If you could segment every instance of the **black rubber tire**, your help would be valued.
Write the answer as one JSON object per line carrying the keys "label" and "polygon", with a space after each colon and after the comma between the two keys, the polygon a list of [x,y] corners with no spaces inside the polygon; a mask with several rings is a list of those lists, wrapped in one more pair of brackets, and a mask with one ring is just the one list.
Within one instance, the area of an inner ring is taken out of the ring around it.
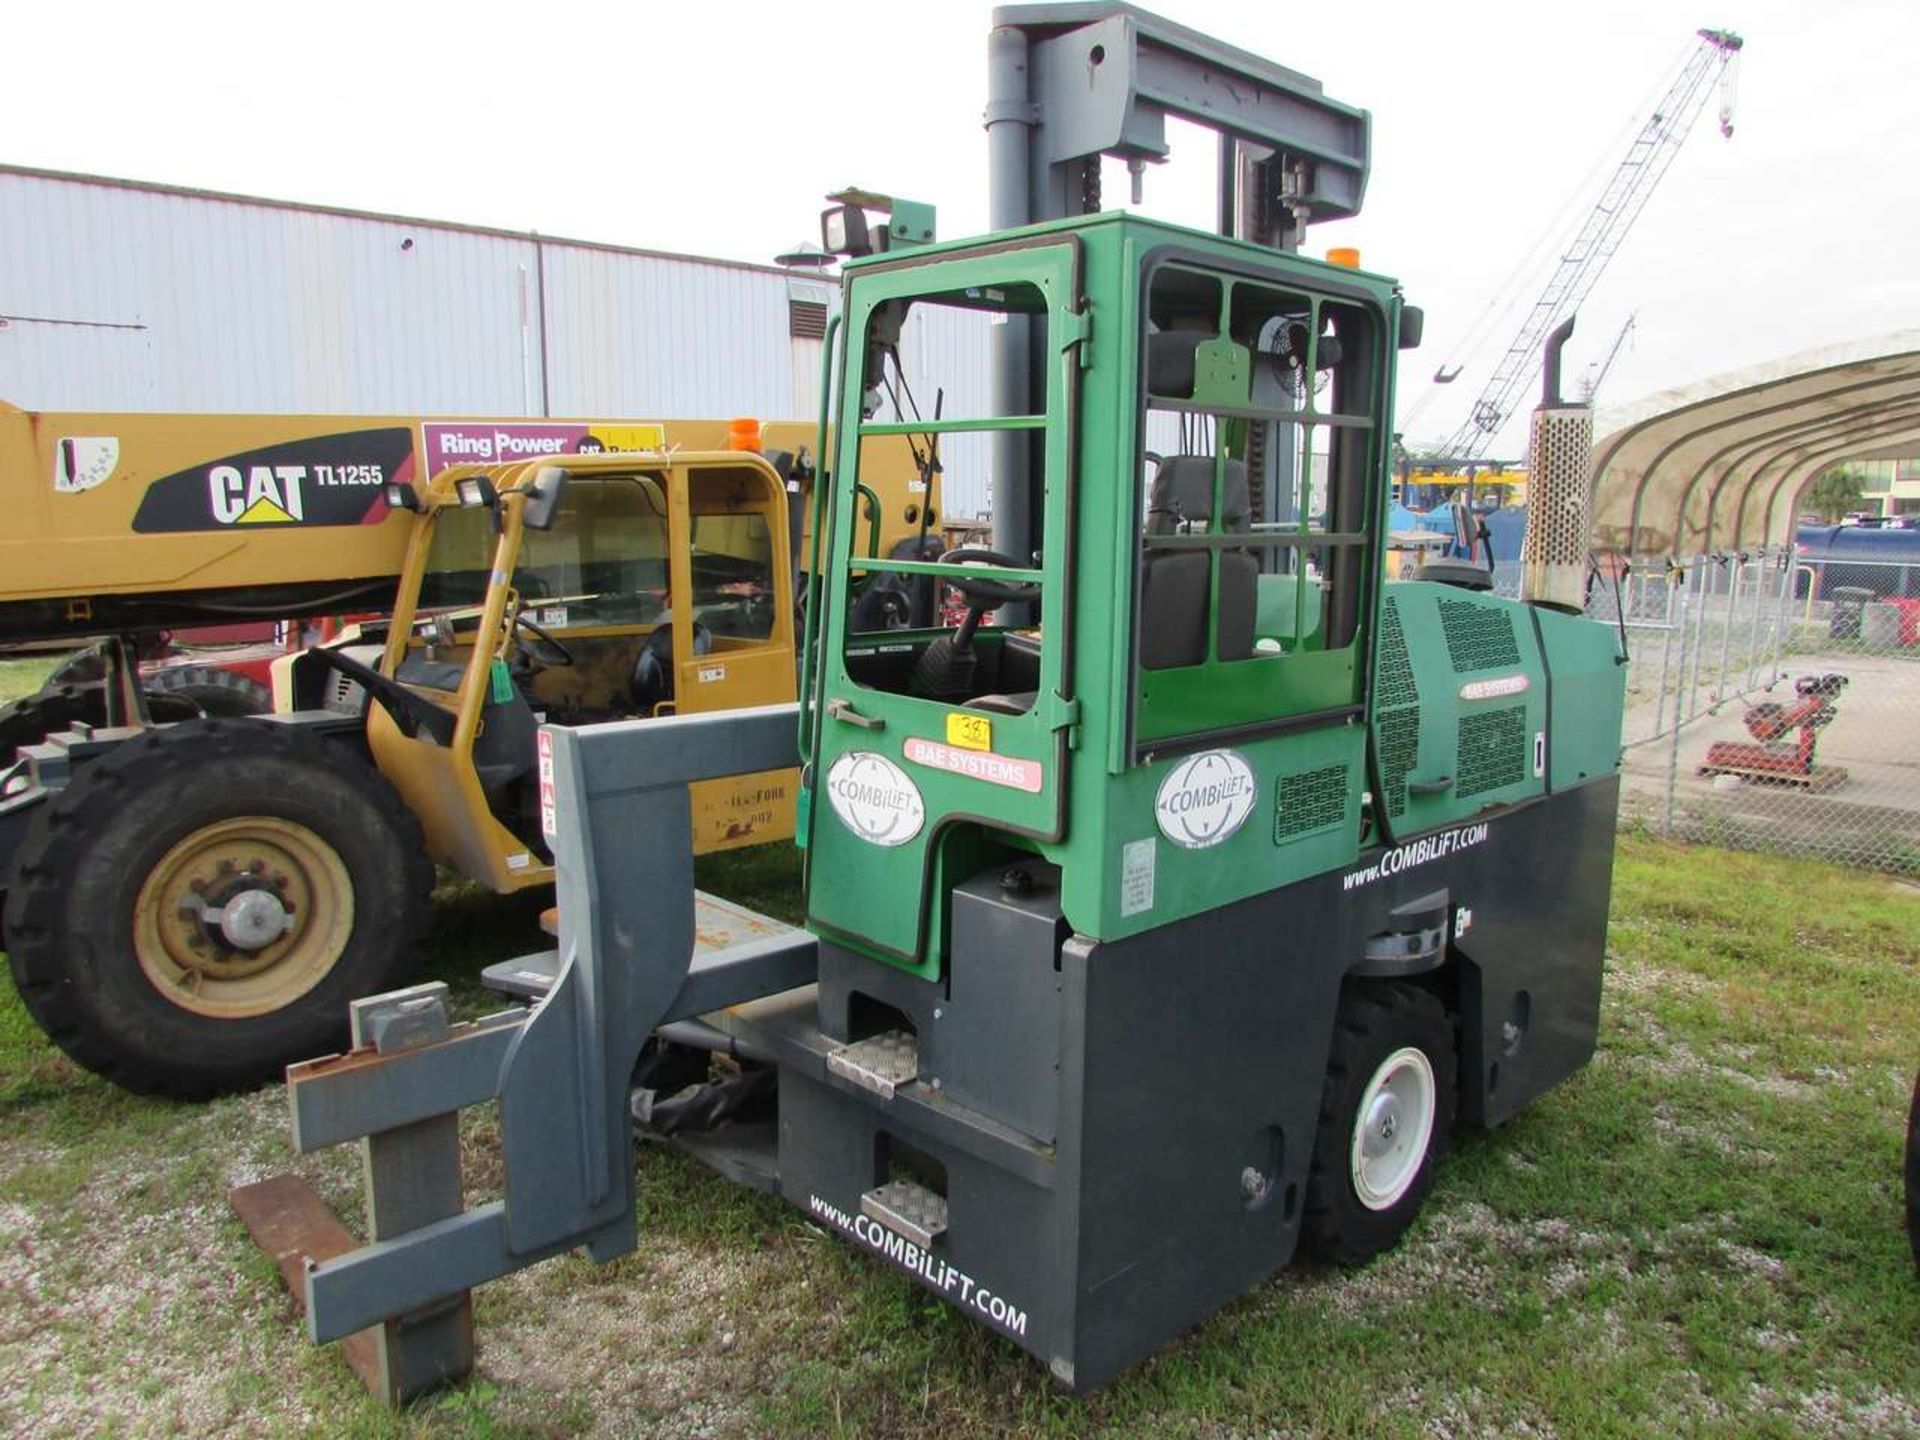
{"label": "black rubber tire", "polygon": [[[1341,1264],[1359,1264],[1394,1247],[1413,1223],[1431,1190],[1437,1158],[1444,1152],[1451,1130],[1457,1095],[1455,1026],[1438,999],[1429,992],[1407,983],[1366,981],[1350,984],[1341,1001],[1318,1121],[1303,1218],[1302,1243],[1319,1258]],[[1349,1163],[1353,1127],[1367,1086],[1388,1056],[1408,1045],[1421,1049],[1434,1069],[1435,1113],[1430,1140],[1412,1184],[1392,1206],[1379,1210],[1368,1209],[1355,1191]]]}
{"label": "black rubber tire", "polygon": [[[0,707],[0,767],[12,762],[18,748],[39,743],[49,735],[69,728],[77,722],[102,727],[106,721],[105,693],[100,685],[60,684]],[[188,696],[149,693],[148,702],[152,719],[161,725],[200,717],[201,707]]]}
{"label": "black rubber tire", "polygon": [[11,763],[18,748],[39,743],[50,734],[69,728],[77,721],[93,724],[103,723],[105,710],[103,696],[98,686],[64,684],[49,687],[0,708],[0,765]]}
{"label": "black rubber tire", "polygon": [[1906,1226],[1917,1270],[1920,1270],[1920,1078],[1917,1077],[1910,1108],[1905,1146],[1905,1182]]}
{"label": "black rubber tire", "polygon": [[271,713],[273,705],[271,692],[256,681],[244,675],[206,665],[183,665],[153,670],[143,675],[142,684],[148,693],[175,696],[193,703],[207,718],[230,718]]}
{"label": "black rubber tire", "polygon": [[[288,1063],[345,1048],[349,1000],[407,984],[416,967],[434,876],[419,827],[391,787],[366,761],[336,743],[262,722],[197,720],[145,732],[80,770],[72,784],[38,810],[12,866],[5,942],[15,983],[36,1023],[77,1063],[131,1090],[192,1100],[241,1089],[278,1076]],[[334,849],[353,887],[354,920],[343,950],[318,984],[277,1010],[240,1020],[192,1013],[161,995],[139,966],[132,937],[135,900],[150,870],[180,838],[215,821],[250,814],[298,821]]]}

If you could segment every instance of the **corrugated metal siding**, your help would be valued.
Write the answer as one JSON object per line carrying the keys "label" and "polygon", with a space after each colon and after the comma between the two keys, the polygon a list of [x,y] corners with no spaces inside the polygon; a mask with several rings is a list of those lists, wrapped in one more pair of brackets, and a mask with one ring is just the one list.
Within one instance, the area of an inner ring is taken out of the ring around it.
{"label": "corrugated metal siding", "polygon": [[617,253],[545,247],[550,376],[555,413],[616,414],[646,412],[673,415],[742,413],[768,418],[800,418],[795,412],[786,277],[696,264],[641,263]]}
{"label": "corrugated metal siding", "polygon": [[[820,342],[789,335],[789,297],[839,302],[832,279],[447,226],[0,170],[0,315],[20,316],[0,329],[0,399],[34,410],[479,414],[658,415],[812,419],[816,412]],[[984,315],[924,308],[915,312],[902,338],[902,359],[924,415],[944,387],[947,415],[988,414],[989,326]],[[990,497],[988,438],[951,435],[943,446],[947,513],[984,516]],[[543,401],[540,312],[544,271],[546,370]]]}
{"label": "corrugated metal siding", "polygon": [[[911,308],[901,332],[900,358],[921,417],[932,418],[940,391],[944,390],[943,414],[950,419],[991,416],[990,364],[992,327],[988,313],[927,305]],[[985,434],[951,434],[943,437],[941,447],[943,504],[949,518],[976,518],[990,513],[991,437]]]}
{"label": "corrugated metal siding", "polygon": [[548,367],[544,410],[556,414],[811,417],[814,386],[797,387],[795,343],[787,328],[788,275],[679,257],[621,252],[529,237],[0,170],[0,315],[17,316],[0,329],[0,399],[38,410],[532,414],[542,413],[539,270],[544,260]]}

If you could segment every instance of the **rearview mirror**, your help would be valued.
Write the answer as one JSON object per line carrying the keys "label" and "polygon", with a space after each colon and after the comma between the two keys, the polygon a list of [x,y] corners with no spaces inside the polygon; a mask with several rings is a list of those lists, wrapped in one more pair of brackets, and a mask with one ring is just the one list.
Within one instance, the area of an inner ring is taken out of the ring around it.
{"label": "rearview mirror", "polygon": [[539,468],[527,490],[522,512],[522,522],[525,527],[540,531],[550,530],[554,523],[562,496],[569,478],[569,471],[555,465]]}
{"label": "rearview mirror", "polygon": [[1411,350],[1419,347],[1422,342],[1424,323],[1424,311],[1418,306],[1406,305],[1401,309],[1398,342],[1399,350]]}

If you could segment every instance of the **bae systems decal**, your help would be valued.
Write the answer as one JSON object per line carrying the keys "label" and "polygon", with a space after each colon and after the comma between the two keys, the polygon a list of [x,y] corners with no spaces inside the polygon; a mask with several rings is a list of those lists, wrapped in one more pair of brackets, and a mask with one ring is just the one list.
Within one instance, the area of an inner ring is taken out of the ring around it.
{"label": "bae systems decal", "polygon": [[1192,755],[1175,766],[1161,784],[1154,804],[1160,832],[1176,844],[1187,849],[1202,849],[1221,843],[1238,831],[1254,808],[1256,787],[1252,770],[1241,756],[1230,750],[1213,750]]}
{"label": "bae systems decal", "polygon": [[413,442],[407,427],[391,427],[317,436],[230,455],[168,476],[149,485],[132,525],[136,532],[149,533],[219,530],[233,527],[278,525],[345,526],[379,522],[388,512],[383,488],[390,482],[410,482],[413,471]]}
{"label": "bae systems decal", "polygon": [[825,787],[836,816],[858,837],[873,844],[890,847],[906,844],[920,832],[924,821],[923,798],[912,780],[892,761],[878,753],[854,751],[841,755],[829,769]]}

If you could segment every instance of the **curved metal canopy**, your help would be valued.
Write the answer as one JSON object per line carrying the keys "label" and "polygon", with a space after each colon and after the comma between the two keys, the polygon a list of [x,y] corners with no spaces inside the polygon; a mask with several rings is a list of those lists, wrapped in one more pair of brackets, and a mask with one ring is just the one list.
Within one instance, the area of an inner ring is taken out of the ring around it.
{"label": "curved metal canopy", "polygon": [[1799,492],[1829,465],[1846,460],[1920,451],[1920,328],[1812,350],[1664,391],[1599,416],[1594,453],[1594,545],[1603,553],[1685,557],[1789,540]]}

